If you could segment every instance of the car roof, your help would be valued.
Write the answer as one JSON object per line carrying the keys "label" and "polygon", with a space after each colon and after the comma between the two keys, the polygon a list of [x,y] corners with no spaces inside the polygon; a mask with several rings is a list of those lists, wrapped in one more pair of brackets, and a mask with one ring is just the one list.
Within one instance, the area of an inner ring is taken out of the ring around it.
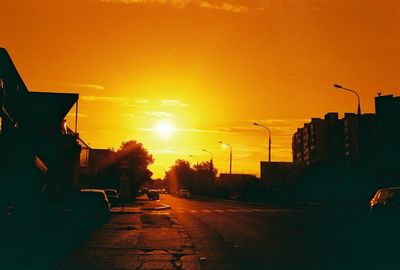
{"label": "car roof", "polygon": [[105,191],[104,190],[96,189],[81,189],[80,192],[90,192],[101,193],[105,193]]}
{"label": "car roof", "polygon": [[400,190],[400,187],[386,187],[388,188],[384,188],[378,189],[378,191],[389,190]]}

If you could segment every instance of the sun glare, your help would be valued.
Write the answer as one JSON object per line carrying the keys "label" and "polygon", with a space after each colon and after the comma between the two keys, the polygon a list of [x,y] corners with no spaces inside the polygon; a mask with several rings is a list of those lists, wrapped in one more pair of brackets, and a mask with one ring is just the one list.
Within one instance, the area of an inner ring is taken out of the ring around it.
{"label": "sun glare", "polygon": [[175,132],[175,128],[168,122],[162,121],[164,122],[158,122],[155,126],[154,131],[161,137],[167,138],[169,137]]}

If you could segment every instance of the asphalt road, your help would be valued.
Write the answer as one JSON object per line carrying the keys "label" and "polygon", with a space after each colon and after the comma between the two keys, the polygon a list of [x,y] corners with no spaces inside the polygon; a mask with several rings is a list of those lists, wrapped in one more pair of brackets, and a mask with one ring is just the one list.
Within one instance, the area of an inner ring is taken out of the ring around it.
{"label": "asphalt road", "polygon": [[395,242],[399,244],[394,227],[390,224],[382,225],[371,222],[371,217],[366,209],[345,207],[337,208],[298,208],[286,209],[275,207],[218,200],[201,197],[193,197],[189,199],[180,198],[169,195],[162,195],[159,201],[171,205],[170,213],[188,232],[201,260],[201,267],[206,270],[223,269],[370,269],[384,269],[395,266],[397,269],[399,265],[397,258],[397,245],[389,244]]}

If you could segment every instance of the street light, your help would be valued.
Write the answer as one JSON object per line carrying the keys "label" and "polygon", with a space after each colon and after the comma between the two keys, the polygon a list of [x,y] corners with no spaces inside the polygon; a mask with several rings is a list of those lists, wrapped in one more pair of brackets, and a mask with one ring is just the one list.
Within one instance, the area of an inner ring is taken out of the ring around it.
{"label": "street light", "polygon": [[213,153],[209,151],[205,150],[207,149],[202,149],[202,151],[209,153],[211,156],[210,163],[212,166],[213,162]]}
{"label": "street light", "polygon": [[360,115],[361,115],[360,97],[359,96],[357,92],[351,89],[347,88],[344,87],[338,84],[336,84],[332,85],[336,88],[342,89],[353,93],[357,96],[358,101],[357,114]]}
{"label": "street light", "polygon": [[268,140],[268,161],[270,164],[271,160],[271,133],[270,128],[267,127],[254,122],[253,125],[258,126],[262,128],[264,128],[268,130],[269,139]]}
{"label": "street light", "polygon": [[197,161],[197,166],[199,163],[199,158],[198,157],[193,155],[188,155],[191,157],[196,159]]}
{"label": "street light", "polygon": [[230,149],[230,174],[232,174],[232,146],[229,144],[225,143],[221,141],[218,142],[221,144],[227,145]]}

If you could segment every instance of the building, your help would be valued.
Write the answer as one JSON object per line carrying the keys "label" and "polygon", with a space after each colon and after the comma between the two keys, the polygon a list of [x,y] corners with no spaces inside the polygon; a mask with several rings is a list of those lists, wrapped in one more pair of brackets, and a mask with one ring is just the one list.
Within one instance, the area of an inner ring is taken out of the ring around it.
{"label": "building", "polygon": [[[216,180],[216,184],[221,187],[223,187],[228,191],[227,197],[233,199],[238,199],[249,198],[253,201],[255,196],[254,191],[254,187],[261,183],[255,175],[247,174],[231,174],[221,173]],[[248,195],[249,191],[254,194],[250,196]]]}
{"label": "building", "polygon": [[350,164],[355,165],[360,164],[371,163],[374,161],[375,153],[376,131],[376,119],[375,114],[365,114],[359,115],[352,113],[345,113],[344,117],[342,120],[344,124],[344,155],[346,161]]}
{"label": "building", "polygon": [[379,95],[375,98],[376,120],[376,177],[381,186],[400,185],[400,164],[399,160],[400,146],[400,97],[391,95],[387,95],[383,96]]}
{"label": "building", "polygon": [[270,201],[286,201],[286,202],[298,200],[300,195],[299,189],[304,176],[304,165],[300,163],[284,162],[267,162],[261,161],[260,164],[262,185],[267,192],[267,199]]}
{"label": "building", "polygon": [[343,122],[338,119],[338,113],[327,113],[324,119],[316,118],[312,118],[310,123],[305,123],[303,128],[299,128],[293,136],[292,139],[292,149],[293,161],[294,163],[310,165],[315,164],[322,164],[336,162],[343,160],[344,156],[343,140],[344,136],[343,131]]}
{"label": "building", "polygon": [[28,90],[13,64],[11,59],[5,49],[0,48],[0,101],[1,105],[0,116],[1,120],[0,139],[0,178],[1,192],[0,197],[9,201],[21,200],[27,202],[37,201],[44,196],[56,197],[60,194],[79,188],[79,157],[81,148],[78,142],[78,134],[67,127],[65,120],[66,115],[78,101],[79,94],[33,92]]}

